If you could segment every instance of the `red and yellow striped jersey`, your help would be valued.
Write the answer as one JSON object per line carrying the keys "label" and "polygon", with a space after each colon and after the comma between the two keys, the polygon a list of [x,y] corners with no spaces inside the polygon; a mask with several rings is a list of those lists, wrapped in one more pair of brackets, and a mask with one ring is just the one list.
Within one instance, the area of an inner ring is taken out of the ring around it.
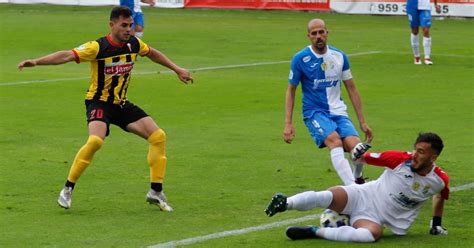
{"label": "red and yellow striped jersey", "polygon": [[86,43],[72,50],[78,63],[86,61],[90,61],[91,65],[91,79],[90,86],[86,94],[86,100],[96,100],[116,104],[120,104],[126,100],[126,95],[131,77],[131,71],[138,55],[145,56],[150,52],[150,47],[138,38],[132,36],[128,42],[120,44],[113,42],[109,34],[106,36]]}

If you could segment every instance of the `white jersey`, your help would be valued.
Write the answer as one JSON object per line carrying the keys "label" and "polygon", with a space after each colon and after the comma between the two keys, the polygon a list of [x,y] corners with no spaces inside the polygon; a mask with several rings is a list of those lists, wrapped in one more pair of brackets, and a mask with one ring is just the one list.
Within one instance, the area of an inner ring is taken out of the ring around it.
{"label": "white jersey", "polygon": [[[368,164],[383,166],[387,168],[377,180],[361,185],[356,185],[347,187],[348,195],[353,194],[357,195],[363,199],[349,196],[350,201],[359,202],[358,206],[349,206],[348,210],[352,209],[356,219],[351,219],[351,223],[357,219],[368,219],[376,222],[382,225],[387,225],[395,234],[404,235],[418,215],[424,202],[433,196],[440,193],[444,199],[448,199],[449,195],[449,179],[448,175],[435,165],[429,173],[423,176],[411,170],[412,158],[412,154],[408,152],[394,151],[389,151],[381,153],[365,153],[364,158]],[[359,209],[366,208],[362,211]]]}

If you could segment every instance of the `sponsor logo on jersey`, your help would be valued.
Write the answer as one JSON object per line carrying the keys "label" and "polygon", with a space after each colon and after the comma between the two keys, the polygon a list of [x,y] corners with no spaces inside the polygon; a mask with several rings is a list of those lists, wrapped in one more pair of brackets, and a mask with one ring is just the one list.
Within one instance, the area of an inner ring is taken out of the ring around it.
{"label": "sponsor logo on jersey", "polygon": [[121,75],[129,73],[133,68],[133,64],[131,63],[129,64],[123,64],[119,65],[105,66],[104,71],[105,74],[108,75]]}
{"label": "sponsor logo on jersey", "polygon": [[289,77],[290,80],[294,78],[293,77],[294,75],[292,70],[290,70]]}
{"label": "sponsor logo on jersey", "polygon": [[311,60],[311,56],[306,56],[302,59],[304,63],[306,63],[310,61]]}
{"label": "sponsor logo on jersey", "polygon": [[328,88],[331,87],[335,87],[339,81],[337,78],[331,77],[333,78],[318,79],[314,79],[313,84],[313,90],[320,89]]}
{"label": "sponsor logo on jersey", "polygon": [[394,201],[401,205],[403,207],[411,209],[415,208],[416,206],[420,204],[420,201],[413,199],[407,196],[402,192],[397,193],[399,194],[390,194],[390,195]]}

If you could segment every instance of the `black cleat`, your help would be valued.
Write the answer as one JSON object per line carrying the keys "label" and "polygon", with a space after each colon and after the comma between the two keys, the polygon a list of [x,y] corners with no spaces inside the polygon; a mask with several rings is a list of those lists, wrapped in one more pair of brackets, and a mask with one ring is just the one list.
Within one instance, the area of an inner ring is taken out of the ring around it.
{"label": "black cleat", "polygon": [[272,199],[265,210],[264,210],[266,214],[270,217],[274,215],[279,212],[283,212],[287,210],[287,197],[280,193],[276,193],[272,198]]}
{"label": "black cleat", "polygon": [[368,178],[364,178],[363,176],[360,177],[355,179],[355,183],[358,184],[362,184],[366,183]]}
{"label": "black cleat", "polygon": [[314,226],[308,225],[310,226],[301,226],[289,227],[286,231],[286,236],[293,240],[312,239],[317,238],[316,233],[320,228],[318,226]]}

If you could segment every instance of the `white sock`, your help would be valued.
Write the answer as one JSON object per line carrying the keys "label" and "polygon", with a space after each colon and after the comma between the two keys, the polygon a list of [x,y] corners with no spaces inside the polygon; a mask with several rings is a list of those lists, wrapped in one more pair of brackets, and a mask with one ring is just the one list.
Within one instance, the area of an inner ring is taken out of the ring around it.
{"label": "white sock", "polygon": [[423,37],[423,41],[424,55],[425,58],[430,58],[431,48],[431,37]]}
{"label": "white sock", "polygon": [[345,186],[346,185],[350,185],[355,183],[355,179],[351,169],[351,167],[348,160],[344,157],[344,151],[342,147],[337,147],[333,149],[330,152],[332,163],[335,169],[339,176],[342,180]]}
{"label": "white sock", "polygon": [[416,35],[415,36],[412,32],[411,34],[411,45],[413,52],[414,56],[416,57],[420,57],[419,45],[419,41],[418,34]]}
{"label": "white sock", "polygon": [[321,237],[328,240],[340,241],[349,242],[374,242],[375,240],[372,234],[368,229],[364,228],[355,228],[351,226],[342,226],[337,228],[322,228],[317,231],[316,234]]}
{"label": "white sock", "polygon": [[143,32],[135,32],[135,34],[134,35],[139,38],[141,39],[143,36]]}
{"label": "white sock", "polygon": [[353,162],[354,168],[354,178],[358,178],[362,177],[362,175],[364,164],[359,162]]}
{"label": "white sock", "polygon": [[321,191],[317,192],[313,191],[305,191],[307,192],[300,193],[290,197],[287,200],[287,209],[292,210],[296,210],[305,211],[310,210],[316,208],[321,208],[326,209],[331,203],[333,199],[333,194],[329,191]]}

